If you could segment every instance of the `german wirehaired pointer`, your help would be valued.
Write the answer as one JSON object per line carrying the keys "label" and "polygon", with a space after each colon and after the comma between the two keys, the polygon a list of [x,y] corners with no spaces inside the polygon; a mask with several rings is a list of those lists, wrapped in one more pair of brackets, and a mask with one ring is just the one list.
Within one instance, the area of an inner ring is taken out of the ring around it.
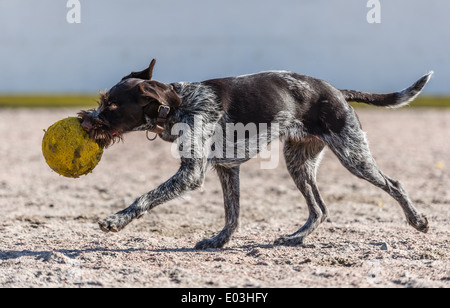
{"label": "german wirehaired pointer", "polygon": [[[296,185],[305,198],[309,211],[307,222],[295,233],[280,237],[274,244],[298,245],[328,217],[328,209],[319,192],[316,182],[316,172],[325,146],[329,147],[347,169],[356,176],[366,180],[384,190],[400,204],[410,225],[422,232],[428,232],[428,219],[416,209],[400,183],[384,174],[378,167],[370,152],[366,138],[356,114],[347,101],[361,102],[377,106],[396,108],[406,105],[418,95],[431,77],[431,72],[403,91],[389,94],[373,94],[350,90],[339,90],[322,80],[286,71],[272,71],[236,77],[216,79],[199,82],[180,82],[167,84],[151,80],[155,59],[148,68],[140,72],[133,72],[101,96],[98,109],[79,112],[79,116],[82,126],[101,146],[106,147],[121,139],[124,133],[137,130],[154,132],[165,141],[174,142],[182,135],[193,144],[181,157],[181,166],[175,175],[157,188],[138,198],[127,208],[98,222],[104,232],[118,232],[134,219],[140,217],[156,206],[202,186],[208,165],[212,166],[218,174],[223,190],[225,213],[225,226],[215,237],[203,240],[196,244],[196,249],[219,248],[225,245],[239,225],[239,172],[240,164],[250,159],[250,155],[243,156],[218,155],[217,148],[230,143],[245,145],[248,151],[250,135],[233,134],[222,137],[217,131],[225,133],[229,123],[255,124],[268,123],[268,130],[257,129],[257,135],[264,135],[268,143],[278,138],[284,140],[284,155],[288,170]],[[172,128],[181,123],[188,128],[179,133]],[[195,125],[196,119],[201,119],[201,125]],[[271,128],[277,126],[275,133]]]}

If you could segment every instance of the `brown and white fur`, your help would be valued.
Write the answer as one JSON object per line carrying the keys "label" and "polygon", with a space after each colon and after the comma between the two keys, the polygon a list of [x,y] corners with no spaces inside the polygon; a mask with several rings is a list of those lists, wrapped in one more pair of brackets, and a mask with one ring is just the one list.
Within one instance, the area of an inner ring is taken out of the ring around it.
{"label": "brown and white fur", "polygon": [[[209,80],[201,82],[181,82],[166,84],[151,80],[154,60],[147,69],[128,75],[101,97],[100,105],[96,110],[82,111],[79,115],[83,128],[105,148],[121,138],[124,133],[139,130],[156,131],[161,139],[171,142],[177,141],[181,134],[173,131],[174,125],[181,123],[190,129],[183,131],[183,136],[199,146],[188,149],[191,155],[181,155],[181,166],[174,176],[156,188],[138,198],[127,208],[100,221],[100,228],[106,232],[118,232],[134,219],[140,217],[153,208],[177,197],[188,191],[197,189],[202,186],[208,166],[212,166],[219,177],[223,190],[225,213],[225,226],[216,236],[200,241],[194,248],[201,249],[224,247],[239,226],[239,166],[252,156],[231,157],[223,155],[211,154],[213,144],[219,144],[217,131],[226,132],[227,124],[268,123],[268,129],[263,132],[258,129],[257,134],[265,134],[268,143],[278,138],[284,139],[284,155],[289,173],[306,200],[309,211],[309,217],[306,223],[295,233],[278,238],[274,244],[295,245],[303,243],[304,238],[316,229],[327,217],[329,212],[316,184],[316,173],[324,148],[328,146],[350,172],[384,190],[396,200],[404,211],[408,223],[421,232],[428,232],[428,219],[415,208],[400,182],[389,177],[380,170],[370,152],[366,138],[356,114],[347,101],[353,101],[391,108],[401,107],[414,99],[430,79],[432,72],[424,76],[409,88],[399,92],[387,94],[373,94],[350,90],[340,90],[325,81],[287,71],[274,71],[242,76]],[[157,130],[158,114],[160,105],[168,106],[170,110],[162,126]],[[246,140],[240,140],[234,136],[222,136],[227,143],[246,144]],[[201,119],[202,126],[194,126],[195,119]],[[270,130],[276,125],[276,133]]]}

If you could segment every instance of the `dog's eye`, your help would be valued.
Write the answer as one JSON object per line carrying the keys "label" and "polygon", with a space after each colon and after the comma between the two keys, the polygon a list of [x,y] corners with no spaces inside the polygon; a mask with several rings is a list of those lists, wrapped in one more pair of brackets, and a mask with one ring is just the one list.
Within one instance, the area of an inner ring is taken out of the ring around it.
{"label": "dog's eye", "polygon": [[114,110],[118,109],[118,107],[115,103],[111,103],[110,105],[109,103],[108,109],[110,110]]}

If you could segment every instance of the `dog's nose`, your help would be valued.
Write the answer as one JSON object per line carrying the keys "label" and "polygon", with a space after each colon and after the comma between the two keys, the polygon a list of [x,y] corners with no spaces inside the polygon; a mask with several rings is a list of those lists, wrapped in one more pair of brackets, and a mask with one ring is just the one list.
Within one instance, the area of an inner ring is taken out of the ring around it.
{"label": "dog's nose", "polygon": [[89,133],[92,129],[93,127],[91,123],[89,122],[91,121],[84,120],[81,124],[81,126],[85,131]]}

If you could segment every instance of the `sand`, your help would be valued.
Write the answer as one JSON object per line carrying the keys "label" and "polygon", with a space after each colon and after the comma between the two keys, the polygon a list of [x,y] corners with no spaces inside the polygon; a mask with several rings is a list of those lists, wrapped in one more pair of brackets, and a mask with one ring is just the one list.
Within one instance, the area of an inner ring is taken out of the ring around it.
{"label": "sand", "polygon": [[370,143],[372,152],[382,170],[390,176],[401,181],[418,209],[428,216],[430,224],[429,234],[423,234],[408,226],[399,205],[383,191],[351,175],[328,149],[319,170],[318,181],[323,196],[330,209],[330,219],[319,227],[302,245],[295,247],[273,246],[273,241],[282,235],[294,232],[306,221],[308,213],[305,201],[289,177],[282,158],[277,169],[261,170],[261,160],[254,159],[241,167],[241,228],[225,248],[197,251],[193,249],[196,242],[219,231],[225,223],[220,183],[212,170],[208,174],[203,191],[192,192],[184,199],[177,199],[156,208],[142,219],[134,221],[120,233],[102,233],[96,222],[128,206],[134,199],[168,179],[178,169],[179,161],[170,155],[171,145],[160,140],[149,142],[141,131],[125,135],[125,142],[117,144],[106,150],[100,163],[92,174],[76,179],[69,179],[58,175],[47,166],[41,153],[43,130],[59,119],[76,115],[78,109],[0,109],[0,287],[270,287],[450,287],[450,214],[450,110],[415,109],[406,107],[400,110],[361,109],[357,111]]}

